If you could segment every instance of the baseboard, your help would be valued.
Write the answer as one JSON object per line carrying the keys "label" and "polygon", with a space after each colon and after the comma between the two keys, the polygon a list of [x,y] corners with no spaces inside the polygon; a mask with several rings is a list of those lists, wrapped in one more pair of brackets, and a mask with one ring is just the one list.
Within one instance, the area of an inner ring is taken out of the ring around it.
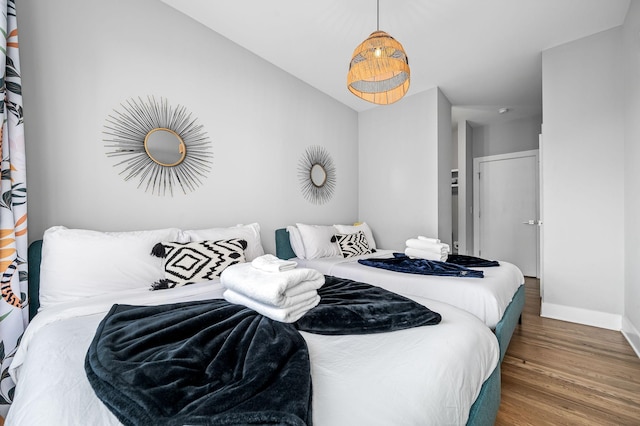
{"label": "baseboard", "polygon": [[629,320],[627,317],[623,317],[622,322],[622,332],[625,337],[635,352],[640,359],[640,333]]}
{"label": "baseboard", "polygon": [[590,326],[619,331],[622,329],[622,316],[603,312],[561,305],[547,303],[543,302],[541,305],[541,316],[548,318],[577,323]]}

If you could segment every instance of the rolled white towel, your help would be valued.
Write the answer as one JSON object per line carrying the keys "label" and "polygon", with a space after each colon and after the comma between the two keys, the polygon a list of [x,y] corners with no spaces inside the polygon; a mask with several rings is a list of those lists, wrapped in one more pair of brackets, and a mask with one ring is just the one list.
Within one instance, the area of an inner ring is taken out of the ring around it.
{"label": "rolled white towel", "polygon": [[300,303],[287,307],[275,307],[267,304],[261,303],[240,293],[228,289],[223,292],[224,299],[231,303],[245,306],[257,312],[274,320],[287,323],[295,322],[320,302],[320,297],[316,291],[315,297],[309,298],[306,302]]}
{"label": "rolled white towel", "polygon": [[417,239],[416,238],[406,240],[406,247],[411,248],[428,251],[434,251],[440,253],[449,253],[450,249],[449,245],[445,243],[434,243],[429,241]]}
{"label": "rolled white towel", "polygon": [[437,238],[428,237],[424,236],[418,236],[417,239],[423,241],[428,241],[434,243],[441,243],[441,240]]}
{"label": "rolled white towel", "polygon": [[296,268],[278,273],[266,272],[253,267],[250,263],[240,263],[228,267],[223,271],[220,277],[221,282],[225,287],[263,304],[284,308],[297,304],[298,300],[295,296],[311,291],[315,291],[323,285],[325,281],[324,275],[316,270],[308,268]]}
{"label": "rolled white towel", "polygon": [[297,266],[297,262],[293,261],[282,260],[271,254],[265,254],[254,259],[251,263],[252,267],[268,272],[280,272],[296,268]]}
{"label": "rolled white towel", "polygon": [[446,261],[448,254],[444,254],[428,250],[423,250],[407,247],[405,250],[405,254],[410,257],[414,258],[418,258],[430,260],[441,261]]}

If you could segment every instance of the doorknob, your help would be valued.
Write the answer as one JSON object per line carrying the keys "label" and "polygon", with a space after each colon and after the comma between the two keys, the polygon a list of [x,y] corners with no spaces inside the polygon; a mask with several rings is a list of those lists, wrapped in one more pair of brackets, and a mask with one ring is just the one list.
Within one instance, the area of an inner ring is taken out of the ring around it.
{"label": "doorknob", "polygon": [[534,225],[541,226],[542,225],[542,221],[538,220],[529,220],[525,222],[522,223],[525,224],[530,225]]}

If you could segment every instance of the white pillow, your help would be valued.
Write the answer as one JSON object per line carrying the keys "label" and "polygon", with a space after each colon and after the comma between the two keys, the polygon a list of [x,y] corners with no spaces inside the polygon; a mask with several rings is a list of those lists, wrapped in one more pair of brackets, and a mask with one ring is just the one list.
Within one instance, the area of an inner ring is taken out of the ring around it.
{"label": "white pillow", "polygon": [[43,237],[40,288],[40,310],[53,305],[98,295],[137,288],[149,288],[150,284],[163,277],[162,260],[150,254],[154,245],[163,241],[180,241],[180,230],[175,228],[147,231],[115,232],[103,232],[79,229],[69,229],[63,226],[56,226],[46,230]]}
{"label": "white pillow", "polygon": [[191,230],[183,231],[183,235],[191,242],[208,240],[212,241],[233,239],[234,238],[244,239],[247,243],[247,247],[245,254],[246,261],[249,262],[256,258],[265,254],[261,243],[260,232],[260,227],[258,223],[254,223],[246,225],[237,225],[233,227],[221,228],[213,228],[197,230]]}
{"label": "white pillow", "polygon": [[337,243],[331,241],[337,230],[331,225],[326,226],[320,225],[311,225],[296,223],[296,225],[300,232],[304,247],[306,259],[312,259],[325,257],[340,256],[340,251]]}
{"label": "white pillow", "polygon": [[301,235],[299,229],[295,226],[290,226],[286,227],[289,237],[290,245],[296,256],[300,259],[306,259],[306,256],[304,246]]}
{"label": "white pillow", "polygon": [[377,249],[375,241],[372,232],[370,228],[365,221],[360,224],[355,226],[345,225],[334,225],[337,231],[342,234],[353,234],[359,231],[363,231],[367,239],[370,249]]}

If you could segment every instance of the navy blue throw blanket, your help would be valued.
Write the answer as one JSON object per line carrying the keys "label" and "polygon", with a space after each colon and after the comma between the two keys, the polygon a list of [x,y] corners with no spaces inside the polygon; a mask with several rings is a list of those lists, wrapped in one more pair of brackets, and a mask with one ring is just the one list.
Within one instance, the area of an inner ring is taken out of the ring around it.
{"label": "navy blue throw blanket", "polygon": [[471,269],[451,263],[417,258],[411,258],[402,253],[394,253],[394,258],[378,258],[362,259],[358,260],[359,263],[368,266],[399,272],[423,275],[430,275],[474,278],[484,278],[484,272]]}
{"label": "navy blue throw blanket", "polygon": [[243,306],[230,304],[225,299],[154,306],[114,305],[98,328],[85,359],[85,369],[88,378],[97,395],[124,425],[261,425],[266,424],[305,425],[310,423],[311,381],[307,347],[301,335],[290,325],[270,320]]}
{"label": "navy blue throw blanket", "polygon": [[440,315],[415,302],[377,287],[327,276],[325,285],[319,290],[321,302],[296,323],[288,324],[274,321],[240,305],[235,305],[220,299],[153,306],[114,305],[98,327],[85,359],[85,372],[96,394],[124,425],[312,425],[311,402],[312,390],[308,349],[298,330],[324,334],[357,334],[389,331],[439,323]]}
{"label": "navy blue throw blanket", "polygon": [[482,258],[466,255],[453,254],[449,254],[447,258],[446,262],[466,267],[495,267],[500,266],[498,261],[482,259]]}
{"label": "navy blue throw blanket", "polygon": [[325,276],[325,284],[318,290],[321,300],[319,304],[298,320],[295,324],[299,330],[325,335],[368,334],[385,332],[426,325],[436,325],[442,320],[439,313],[432,311],[412,300],[384,289],[367,284],[346,279],[329,276]]}

